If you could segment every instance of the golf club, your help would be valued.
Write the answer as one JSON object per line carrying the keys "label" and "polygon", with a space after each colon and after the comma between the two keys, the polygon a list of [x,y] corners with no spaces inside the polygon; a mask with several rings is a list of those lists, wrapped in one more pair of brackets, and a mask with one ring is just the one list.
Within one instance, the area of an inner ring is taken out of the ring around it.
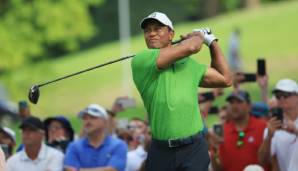
{"label": "golf club", "polygon": [[[34,104],[37,104],[40,94],[39,88],[52,83],[68,78],[76,75],[81,74],[85,72],[90,71],[94,69],[98,68],[114,63],[128,59],[133,57],[136,55],[131,55],[129,56],[123,57],[118,59],[101,64],[97,65],[98,66],[91,67],[81,71],[64,76],[51,81],[46,82],[41,84],[35,85],[32,86],[29,90],[28,97],[30,102]],[[176,44],[181,42],[183,40],[179,40],[172,42],[172,44]]]}

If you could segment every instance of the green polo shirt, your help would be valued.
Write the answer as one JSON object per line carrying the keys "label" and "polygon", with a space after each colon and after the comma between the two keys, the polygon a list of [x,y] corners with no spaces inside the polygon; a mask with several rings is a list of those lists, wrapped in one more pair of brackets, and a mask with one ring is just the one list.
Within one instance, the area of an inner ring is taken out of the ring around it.
{"label": "green polo shirt", "polygon": [[183,138],[194,134],[203,129],[203,124],[198,104],[198,94],[197,96],[198,86],[206,71],[206,66],[199,64],[194,60],[188,57],[178,61],[170,67],[163,70],[159,70],[156,65],[156,61],[160,51],[159,49],[148,49],[139,53],[133,58],[131,63],[133,79],[138,90],[143,100],[146,109],[148,113],[150,126],[153,138],[161,140],[165,140],[173,138]]}

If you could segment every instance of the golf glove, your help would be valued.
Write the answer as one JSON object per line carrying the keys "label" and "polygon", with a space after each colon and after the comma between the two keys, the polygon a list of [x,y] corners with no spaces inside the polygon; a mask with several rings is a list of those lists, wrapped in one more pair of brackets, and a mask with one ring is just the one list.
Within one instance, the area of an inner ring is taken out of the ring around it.
{"label": "golf glove", "polygon": [[217,41],[219,40],[212,34],[212,33],[210,28],[201,28],[199,29],[194,29],[193,32],[199,32],[203,33],[204,37],[204,44],[205,44],[209,47],[214,40]]}

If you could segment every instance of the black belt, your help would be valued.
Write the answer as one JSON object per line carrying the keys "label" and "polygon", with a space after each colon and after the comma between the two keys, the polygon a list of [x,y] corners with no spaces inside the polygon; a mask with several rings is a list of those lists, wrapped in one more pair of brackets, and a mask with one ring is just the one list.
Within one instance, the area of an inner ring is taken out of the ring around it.
{"label": "black belt", "polygon": [[185,138],[181,138],[165,140],[161,140],[153,139],[153,143],[155,143],[155,144],[163,146],[172,148],[179,147],[187,145],[192,144],[197,140],[199,140],[199,138],[203,137],[203,135],[201,131],[199,132],[198,133],[191,136]]}

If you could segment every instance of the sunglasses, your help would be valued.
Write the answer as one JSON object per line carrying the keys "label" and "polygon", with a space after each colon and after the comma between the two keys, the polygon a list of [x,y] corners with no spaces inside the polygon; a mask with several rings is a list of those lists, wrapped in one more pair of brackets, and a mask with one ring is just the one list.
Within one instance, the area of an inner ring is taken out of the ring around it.
{"label": "sunglasses", "polygon": [[244,141],[245,133],[243,131],[239,131],[238,133],[238,137],[237,144],[236,143],[237,147],[242,147],[244,145]]}
{"label": "sunglasses", "polygon": [[294,95],[294,93],[286,92],[277,92],[276,91],[275,96],[279,101],[282,97],[285,99],[286,99]]}

